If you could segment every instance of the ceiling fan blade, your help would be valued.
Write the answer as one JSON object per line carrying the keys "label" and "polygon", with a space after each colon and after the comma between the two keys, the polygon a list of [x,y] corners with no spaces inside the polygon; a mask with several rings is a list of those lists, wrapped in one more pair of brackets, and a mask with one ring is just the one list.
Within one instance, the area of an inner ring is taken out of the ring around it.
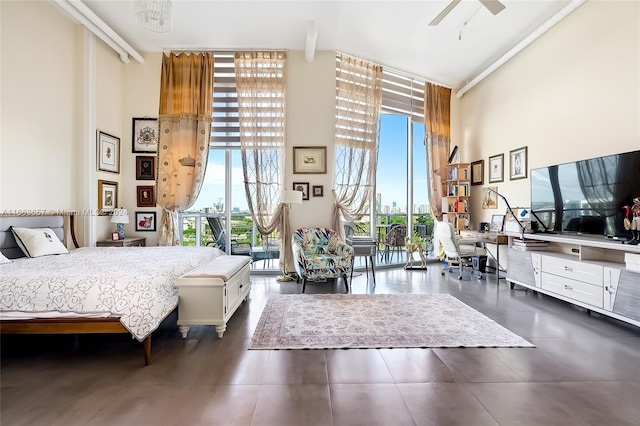
{"label": "ceiling fan blade", "polygon": [[442,12],[435,17],[429,24],[429,26],[435,26],[439,24],[451,11],[456,6],[460,3],[461,0],[452,0],[445,8]]}
{"label": "ceiling fan blade", "polygon": [[500,12],[505,9],[505,7],[500,1],[496,0],[479,0],[482,5],[487,9],[494,15],[498,14]]}

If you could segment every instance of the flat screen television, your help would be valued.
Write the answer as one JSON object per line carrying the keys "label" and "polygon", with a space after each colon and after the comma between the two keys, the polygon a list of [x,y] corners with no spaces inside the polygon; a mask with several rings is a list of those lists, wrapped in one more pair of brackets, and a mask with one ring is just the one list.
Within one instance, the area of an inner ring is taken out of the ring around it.
{"label": "flat screen television", "polygon": [[530,173],[531,197],[531,209],[535,220],[539,222],[538,230],[542,231],[569,234],[601,235],[611,238],[624,240],[631,239],[631,232],[624,227],[624,220],[627,213],[623,206],[631,206],[633,198],[640,197],[640,150],[533,169]]}

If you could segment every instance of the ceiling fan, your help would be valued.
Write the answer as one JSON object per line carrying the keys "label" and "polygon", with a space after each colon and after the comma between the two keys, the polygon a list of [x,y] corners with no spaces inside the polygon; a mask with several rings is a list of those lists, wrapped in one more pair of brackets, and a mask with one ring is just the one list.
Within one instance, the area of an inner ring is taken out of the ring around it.
{"label": "ceiling fan", "polygon": [[[442,12],[435,17],[429,24],[429,26],[435,26],[439,24],[462,0],[452,0],[445,8]],[[505,7],[500,1],[496,0],[478,0],[482,5],[494,15],[495,15],[502,11]]]}

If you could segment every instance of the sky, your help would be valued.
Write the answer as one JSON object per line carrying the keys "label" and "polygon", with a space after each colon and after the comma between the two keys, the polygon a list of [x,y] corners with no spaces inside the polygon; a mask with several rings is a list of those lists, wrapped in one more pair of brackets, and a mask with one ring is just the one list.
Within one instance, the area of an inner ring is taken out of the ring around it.
{"label": "sky", "polygon": [[[406,177],[407,153],[406,141],[407,137],[407,117],[398,115],[382,114],[381,119],[376,192],[382,195],[382,205],[391,205],[394,201],[398,207],[402,208],[406,207],[407,175]],[[199,210],[206,207],[212,207],[215,203],[224,202],[225,190],[225,150],[210,150],[209,158],[203,186],[199,196],[194,205],[188,210]],[[414,167],[414,198],[413,203],[419,205],[427,203],[425,147],[423,143],[424,135],[424,125],[413,123]],[[244,193],[243,176],[240,151],[235,149],[232,153],[232,206],[244,212],[248,209]]]}

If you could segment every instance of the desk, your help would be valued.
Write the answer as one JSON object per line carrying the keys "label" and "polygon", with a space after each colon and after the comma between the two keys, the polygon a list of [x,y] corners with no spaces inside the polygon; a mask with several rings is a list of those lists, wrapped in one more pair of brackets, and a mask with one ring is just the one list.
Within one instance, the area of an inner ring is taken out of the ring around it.
{"label": "desk", "polygon": [[466,238],[473,238],[480,242],[486,250],[486,243],[495,244],[497,248],[495,258],[488,250],[487,253],[496,261],[496,275],[497,279],[504,279],[504,277],[500,277],[500,272],[505,271],[501,266],[499,261],[500,253],[500,245],[508,245],[508,235],[494,232],[490,232],[474,230],[461,230],[460,233],[461,237]]}

